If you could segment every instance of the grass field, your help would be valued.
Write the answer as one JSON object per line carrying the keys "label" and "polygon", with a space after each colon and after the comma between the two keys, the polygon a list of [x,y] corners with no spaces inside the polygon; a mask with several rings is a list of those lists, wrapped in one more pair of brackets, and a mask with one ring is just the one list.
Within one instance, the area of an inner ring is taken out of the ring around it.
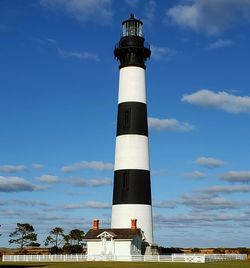
{"label": "grass field", "polygon": [[231,262],[216,262],[204,264],[184,263],[150,263],[120,262],[91,262],[57,263],[0,263],[0,268],[33,268],[37,267],[46,268],[118,268],[116,267],[123,268],[210,268],[250,268],[250,261],[233,261]]}

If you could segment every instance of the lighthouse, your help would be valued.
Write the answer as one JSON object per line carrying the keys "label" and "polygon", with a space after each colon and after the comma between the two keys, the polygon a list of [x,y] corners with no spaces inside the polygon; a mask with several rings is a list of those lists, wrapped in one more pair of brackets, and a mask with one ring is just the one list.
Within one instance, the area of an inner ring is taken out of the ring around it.
{"label": "lighthouse", "polygon": [[151,197],[150,168],[149,157],[148,132],[147,115],[145,74],[146,66],[146,60],[149,59],[151,52],[149,45],[145,43],[143,32],[143,23],[131,14],[130,18],[122,22],[122,34],[119,43],[115,46],[114,55],[119,61],[119,83],[118,106],[114,172],[113,196],[112,211],[111,228],[130,228],[132,218],[136,219],[138,227],[144,232],[145,241],[153,245],[152,206]]}

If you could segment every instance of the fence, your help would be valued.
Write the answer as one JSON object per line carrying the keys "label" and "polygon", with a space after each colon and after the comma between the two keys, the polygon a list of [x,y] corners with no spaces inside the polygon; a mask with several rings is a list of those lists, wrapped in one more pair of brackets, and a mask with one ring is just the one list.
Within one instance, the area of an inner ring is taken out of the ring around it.
{"label": "fence", "polygon": [[220,261],[233,260],[247,260],[247,254],[183,254],[161,255],[138,255],[128,256],[106,255],[81,255],[75,254],[77,255],[3,255],[3,262],[73,262],[96,261],[114,261],[149,262],[185,262],[200,263]]}
{"label": "fence", "polygon": [[103,256],[87,256],[87,260],[90,261],[121,261],[142,262],[189,262],[204,263],[205,259],[204,255],[186,254],[174,254],[170,255],[143,255],[123,256],[108,256],[110,255]]}
{"label": "fence", "polygon": [[234,260],[247,260],[247,254],[206,254],[205,257],[205,262],[211,262],[220,261],[224,261],[229,260],[227,261]]}

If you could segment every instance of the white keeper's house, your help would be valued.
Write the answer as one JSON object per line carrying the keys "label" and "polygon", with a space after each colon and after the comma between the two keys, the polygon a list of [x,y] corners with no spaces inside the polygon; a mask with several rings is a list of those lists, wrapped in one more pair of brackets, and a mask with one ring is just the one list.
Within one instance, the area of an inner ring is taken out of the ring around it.
{"label": "white keeper's house", "polygon": [[141,229],[137,228],[137,220],[132,218],[131,223],[131,228],[125,228],[99,229],[99,220],[94,219],[92,228],[86,233],[85,238],[87,245],[87,255],[91,256],[92,255],[96,255],[94,256],[100,255],[121,256],[142,255],[142,246],[144,238],[143,233]]}

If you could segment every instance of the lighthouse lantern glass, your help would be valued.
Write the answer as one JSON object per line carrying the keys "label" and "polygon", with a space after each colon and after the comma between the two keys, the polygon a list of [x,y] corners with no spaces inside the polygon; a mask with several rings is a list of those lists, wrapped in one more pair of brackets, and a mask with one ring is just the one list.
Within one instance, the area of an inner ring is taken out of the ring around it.
{"label": "lighthouse lantern glass", "polygon": [[142,27],[142,23],[140,21],[134,20],[128,20],[130,21],[126,21],[123,25],[123,36],[138,36],[142,37],[143,36]]}

